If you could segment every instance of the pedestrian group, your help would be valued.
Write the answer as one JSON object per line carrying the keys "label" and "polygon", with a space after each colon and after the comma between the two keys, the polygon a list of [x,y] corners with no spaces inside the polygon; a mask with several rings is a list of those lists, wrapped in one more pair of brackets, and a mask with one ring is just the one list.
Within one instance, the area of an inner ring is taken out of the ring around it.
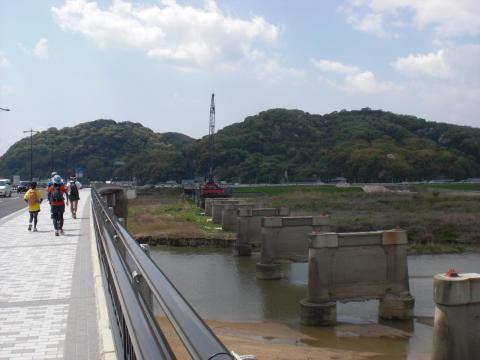
{"label": "pedestrian group", "polygon": [[[63,178],[55,172],[52,172],[50,180],[47,185],[47,199],[49,201],[55,234],[57,236],[64,233],[63,226],[64,222],[65,202],[68,207],[69,203],[73,220],[77,218],[78,201],[80,200],[79,191],[82,186],[75,175],[70,176],[69,180],[65,186]],[[43,200],[42,193],[37,188],[37,182],[32,182],[29,190],[25,193],[24,198],[28,205],[29,219],[28,231],[32,231],[32,223],[33,225],[33,231],[37,232],[38,214],[40,211],[40,205]]]}

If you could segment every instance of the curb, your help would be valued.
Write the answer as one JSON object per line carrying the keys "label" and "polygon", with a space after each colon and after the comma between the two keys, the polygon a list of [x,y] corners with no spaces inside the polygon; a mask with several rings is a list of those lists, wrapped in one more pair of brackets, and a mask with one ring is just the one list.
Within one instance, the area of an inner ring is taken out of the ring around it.
{"label": "curb", "polygon": [[[1,218],[0,219],[0,225],[2,225],[7,222],[11,220],[12,218],[16,217],[22,213],[23,211],[26,215],[27,216],[28,214],[28,210],[26,205],[21,209],[16,211]],[[25,217],[26,220],[28,218],[26,217]]]}
{"label": "curb", "polygon": [[110,319],[105,296],[105,289],[103,284],[99,258],[98,256],[96,240],[93,222],[93,215],[91,205],[91,198],[89,210],[90,214],[90,238],[94,287],[96,302],[98,322],[97,324],[99,337],[99,352],[101,360],[116,360],[117,356],[110,324]]}

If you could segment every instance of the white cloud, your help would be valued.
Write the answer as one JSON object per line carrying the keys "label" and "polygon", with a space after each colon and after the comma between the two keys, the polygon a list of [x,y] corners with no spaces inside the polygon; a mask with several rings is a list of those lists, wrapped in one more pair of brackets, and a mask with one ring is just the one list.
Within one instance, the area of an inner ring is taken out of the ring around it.
{"label": "white cloud", "polygon": [[323,59],[311,59],[312,64],[316,67],[322,71],[327,72],[331,72],[345,74],[351,74],[356,73],[360,71],[358,67],[349,65],[346,65],[339,62]]}
{"label": "white cloud", "polygon": [[411,54],[405,57],[401,57],[397,59],[392,63],[392,67],[401,74],[412,76],[423,75],[428,77],[442,79],[459,84],[466,83],[480,85],[480,71],[478,67],[478,62],[480,58],[480,45],[471,44],[466,45],[452,46],[433,52],[425,54]]}
{"label": "white cloud", "polygon": [[356,28],[361,31],[373,33],[377,35],[385,34],[385,24],[389,24],[395,27],[409,25],[421,30],[428,27],[432,27],[439,37],[453,37],[467,35],[480,35],[480,2],[475,0],[361,0],[350,0],[338,9],[346,15],[348,21]]}
{"label": "white cloud", "polygon": [[362,16],[357,14],[352,11],[350,11],[347,17],[347,21],[355,27],[356,29],[364,32],[371,33],[379,37],[385,37],[384,24],[384,18],[382,14],[374,13],[369,13]]}
{"label": "white cloud", "polygon": [[6,55],[2,52],[0,52],[0,67],[5,67],[9,66],[10,62]]}
{"label": "white cloud", "polygon": [[399,58],[392,63],[392,67],[401,74],[406,75],[409,81],[405,83],[411,103],[417,103],[421,110],[435,114],[431,117],[446,121],[480,126],[477,115],[478,109],[478,101],[480,94],[480,69],[477,64],[480,57],[480,45],[475,44],[453,45],[441,49],[435,52],[424,54],[412,54]]}
{"label": "white cloud", "polygon": [[305,79],[305,70],[291,67],[283,66],[279,61],[270,59],[261,64],[259,72],[259,78],[261,79],[273,81],[286,80],[291,82],[295,84],[301,84]]}
{"label": "white cloud", "polygon": [[48,56],[48,40],[45,38],[41,38],[36,44],[33,49],[33,54],[38,58],[44,58]]}
{"label": "white cloud", "polygon": [[235,69],[245,62],[255,60],[258,53],[262,51],[262,46],[274,45],[279,36],[280,31],[278,27],[268,22],[261,16],[254,16],[248,20],[231,17],[221,11],[214,0],[205,0],[203,8],[181,5],[175,0],[162,0],[160,5],[135,5],[123,0],[114,0],[108,8],[102,9],[94,2],[83,0],[68,0],[61,6],[52,8],[53,18],[62,29],[80,33],[91,38],[102,48],[114,46],[140,49],[153,58],[157,58],[183,70],[218,68],[223,69]]}
{"label": "white cloud", "polygon": [[372,94],[378,93],[389,92],[397,92],[401,90],[400,86],[396,86],[393,82],[387,81],[378,81],[373,73],[369,71],[365,71],[357,73],[346,76],[345,81],[344,89],[348,92],[360,92]]}
{"label": "white cloud", "polygon": [[397,92],[401,90],[401,87],[396,85],[392,82],[388,81],[379,81],[373,72],[369,71],[363,71],[355,65],[346,65],[335,61],[323,59],[311,59],[312,64],[317,68],[324,73],[333,73],[342,77],[339,79],[335,79],[321,75],[320,75],[319,79],[326,84],[347,93],[360,93],[373,94],[387,92]]}
{"label": "white cloud", "polygon": [[29,55],[33,55],[38,58],[44,58],[48,57],[48,40],[45,38],[40,38],[35,45],[32,50],[31,50],[21,42],[17,42],[17,46],[24,54]]}
{"label": "white cloud", "polygon": [[8,85],[1,85],[0,88],[0,95],[5,96],[13,94],[15,92],[13,87],[12,87]]}
{"label": "white cloud", "polygon": [[17,42],[17,47],[25,54],[30,55],[31,52],[30,51],[22,42]]}
{"label": "white cloud", "polygon": [[436,52],[432,52],[427,54],[411,54],[406,57],[399,58],[391,64],[396,71],[409,75],[415,75],[420,74],[440,78],[444,78],[450,76],[450,70],[445,58],[445,51],[442,49]]}

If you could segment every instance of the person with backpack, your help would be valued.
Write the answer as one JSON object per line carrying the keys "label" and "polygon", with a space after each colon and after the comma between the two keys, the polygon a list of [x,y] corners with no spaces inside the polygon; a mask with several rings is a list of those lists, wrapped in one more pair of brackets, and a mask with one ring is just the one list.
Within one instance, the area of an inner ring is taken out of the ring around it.
{"label": "person with backpack", "polygon": [[29,190],[25,193],[24,197],[24,201],[26,201],[28,205],[28,209],[30,217],[29,222],[28,231],[32,231],[32,221],[33,223],[33,232],[37,232],[38,214],[40,211],[40,204],[43,200],[42,193],[37,188],[37,182],[32,182]]}
{"label": "person with backpack", "polygon": [[[63,216],[65,209],[64,195],[66,194],[66,190],[61,177],[58,174],[53,177],[52,185],[48,189],[48,199],[50,203],[54,227],[56,236],[64,233],[63,228],[64,219]],[[68,196],[66,200],[68,205]]]}
{"label": "person with backpack", "polygon": [[77,208],[78,206],[78,202],[80,198],[79,195],[79,191],[82,187],[81,183],[78,181],[75,175],[71,175],[70,178],[69,182],[67,184],[67,195],[70,202],[70,207],[73,219],[76,219]]}
{"label": "person with backpack", "polygon": [[[51,174],[51,176],[47,184],[47,192],[48,190],[51,186],[53,186],[53,178],[57,175],[59,174],[55,171],[54,170]],[[53,219],[53,215],[51,212],[51,219]],[[63,178],[62,180],[62,185],[63,183]]]}

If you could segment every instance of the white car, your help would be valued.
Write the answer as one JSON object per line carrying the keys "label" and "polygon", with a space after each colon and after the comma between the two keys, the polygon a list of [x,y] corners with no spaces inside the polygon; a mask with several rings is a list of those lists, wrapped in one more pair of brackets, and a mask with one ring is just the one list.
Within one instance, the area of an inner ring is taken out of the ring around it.
{"label": "white car", "polygon": [[7,197],[11,197],[12,193],[11,187],[9,183],[10,182],[8,182],[4,180],[0,180],[0,196]]}

